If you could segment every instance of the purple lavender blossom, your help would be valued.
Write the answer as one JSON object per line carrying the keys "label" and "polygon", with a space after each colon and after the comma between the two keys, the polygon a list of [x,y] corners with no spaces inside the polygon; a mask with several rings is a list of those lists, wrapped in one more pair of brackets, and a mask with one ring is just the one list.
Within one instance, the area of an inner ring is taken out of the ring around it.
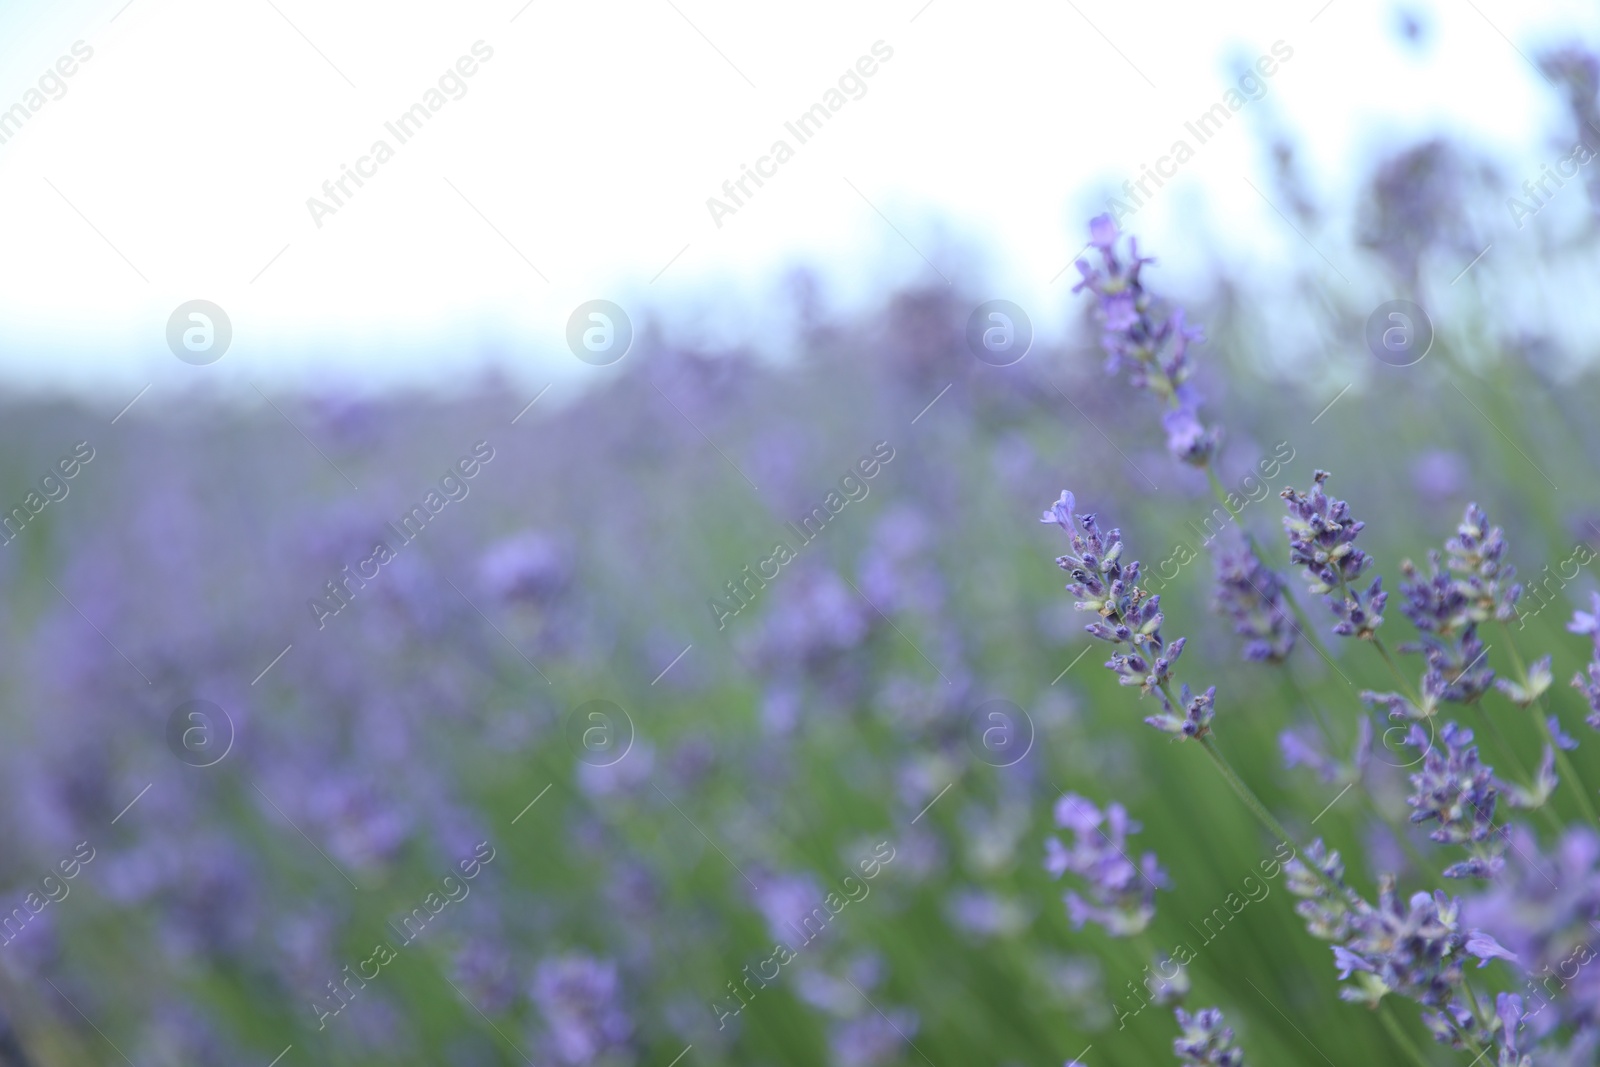
{"label": "purple lavender blossom", "polygon": [[[1481,543],[1482,511],[1470,504],[1463,519],[1462,536],[1446,543],[1450,561],[1441,567],[1442,555],[1435,549],[1428,554],[1428,573],[1424,576],[1410,560],[1402,561],[1402,611],[1419,631],[1419,643],[1402,646],[1402,651],[1422,651],[1432,683],[1423,686],[1437,693],[1440,699],[1469,704],[1481,697],[1495,683],[1494,672],[1486,665],[1483,645],[1476,632],[1479,623],[1498,616],[1502,602],[1507,611],[1521,588],[1501,592],[1498,577],[1481,575],[1475,546]],[[1498,571],[1498,555],[1505,547],[1499,528],[1492,530],[1492,539],[1499,546],[1495,560],[1487,566],[1491,572]]]}
{"label": "purple lavender blossom", "polygon": [[1247,639],[1243,651],[1243,659],[1252,662],[1280,662],[1287,658],[1295,644],[1295,630],[1287,612],[1283,578],[1265,566],[1239,535],[1235,534],[1223,543],[1217,555],[1215,567],[1215,597],[1217,609],[1233,621],[1235,633]]}
{"label": "purple lavender blossom", "polygon": [[1174,1011],[1183,1034],[1174,1041],[1174,1051],[1183,1067],[1244,1067],[1243,1053],[1235,1047],[1233,1030],[1225,1025],[1222,1013],[1215,1006],[1201,1009],[1192,1015],[1180,1007]]}
{"label": "purple lavender blossom", "polygon": [[1130,385],[1151,391],[1170,406],[1162,421],[1170,453],[1183,462],[1202,468],[1212,460],[1219,443],[1219,432],[1202,424],[1198,413],[1200,398],[1188,382],[1192,369],[1188,356],[1189,344],[1203,340],[1202,330],[1187,325],[1181,308],[1170,310],[1144,288],[1140,275],[1142,267],[1154,260],[1139,256],[1136,238],[1130,237],[1127,263],[1117,255],[1118,229],[1110,215],[1102,215],[1090,221],[1091,245],[1099,251],[1103,265],[1094,268],[1087,259],[1076,262],[1082,278],[1072,291],[1091,290],[1099,299],[1098,313],[1103,327],[1101,343],[1107,355],[1106,369],[1110,374],[1128,368]]}
{"label": "purple lavender blossom", "polygon": [[1438,842],[1471,846],[1472,857],[1443,871],[1445,878],[1491,877],[1503,867],[1503,840],[1493,820],[1500,789],[1491,768],[1481,764],[1471,731],[1449,721],[1440,729],[1436,743],[1420,726],[1412,725],[1406,742],[1424,752],[1420,769],[1409,777],[1414,790],[1406,802],[1415,809],[1410,821],[1417,823],[1436,821],[1439,825],[1428,836]]}
{"label": "purple lavender blossom", "polygon": [[1000,937],[1013,936],[1026,928],[1032,918],[1027,908],[1018,902],[997,893],[980,889],[964,889],[954,893],[946,900],[945,913],[952,925],[969,933],[984,937]]}
{"label": "purple lavender blossom", "polygon": [[1518,1043],[1517,1033],[1522,1024],[1523,1010],[1523,999],[1516,994],[1498,993],[1496,999],[1496,1015],[1500,1025],[1498,1042],[1502,1051],[1498,1061],[1504,1067],[1532,1067],[1533,1058],[1521,1054]]}
{"label": "purple lavender blossom", "polygon": [[1526,1021],[1534,1034],[1546,1035],[1561,1025],[1594,1032],[1600,1025],[1600,969],[1592,966],[1600,906],[1600,837],[1587,827],[1572,827],[1549,852],[1542,852],[1534,835],[1523,827],[1511,831],[1513,848],[1503,876],[1463,902],[1463,919],[1485,930],[1514,952],[1519,962],[1528,999]]}
{"label": "purple lavender blossom", "polygon": [[[1437,1039],[1458,1049],[1486,1042],[1490,1037],[1460,1000],[1465,989],[1464,959],[1477,958],[1480,968],[1495,958],[1516,962],[1516,956],[1485,930],[1463,926],[1460,902],[1439,891],[1415,893],[1403,904],[1396,891],[1394,877],[1387,874],[1380,879],[1378,905],[1371,904],[1343,884],[1343,863],[1318,840],[1284,866],[1289,892],[1302,899],[1296,907],[1314,936],[1333,942],[1334,959],[1341,981],[1354,981],[1341,990],[1341,999],[1376,1007],[1383,997],[1395,993],[1438,1011],[1425,1016]],[[1305,860],[1315,863],[1337,889],[1311,874]]]}
{"label": "purple lavender blossom", "polygon": [[891,1008],[887,1013],[865,1012],[855,1018],[838,1023],[830,1032],[830,1044],[834,1060],[842,1067],[881,1067],[897,1060],[906,1045],[918,1030],[920,1021],[917,1013],[908,1009]]}
{"label": "purple lavender blossom", "polygon": [[1353,587],[1372,560],[1354,544],[1365,523],[1351,519],[1347,502],[1326,496],[1322,487],[1329,473],[1317,469],[1311,491],[1304,495],[1290,488],[1283,491],[1289,512],[1284,522],[1291,549],[1291,563],[1305,568],[1313,595],[1323,595],[1339,621],[1333,631],[1340,635],[1372,639],[1383,620],[1382,613],[1387,597],[1377,577],[1364,594]]}
{"label": "purple lavender blossom", "polygon": [[1330,784],[1344,780],[1355,782],[1362,781],[1370,761],[1373,738],[1373,730],[1370,718],[1362,717],[1359,721],[1357,738],[1348,765],[1325,752],[1319,739],[1314,736],[1313,731],[1305,729],[1291,729],[1280,732],[1279,745],[1286,769],[1292,770],[1302,765],[1313,771],[1324,782]]}
{"label": "purple lavender blossom", "polygon": [[1446,542],[1447,566],[1467,597],[1469,618],[1475,622],[1490,621],[1509,622],[1516,617],[1515,605],[1522,592],[1522,585],[1512,582],[1516,569],[1504,561],[1507,546],[1502,528],[1489,526],[1487,515],[1476,503],[1467,505],[1455,537]]}
{"label": "purple lavender blossom", "polygon": [[1402,904],[1391,877],[1383,878],[1376,908],[1362,901],[1352,916],[1351,936],[1334,950],[1342,981],[1355,976],[1355,983],[1341,990],[1341,999],[1375,1006],[1385,996],[1393,992],[1438,1010],[1423,1017],[1439,1040],[1458,1049],[1488,1040],[1472,1012],[1465,1010],[1460,999],[1467,983],[1463,967],[1466,957],[1478,958],[1480,968],[1493,959],[1515,959],[1512,953],[1483,931],[1464,929],[1460,917],[1460,902],[1439,891],[1415,893]]}
{"label": "purple lavender blossom", "polygon": [[1075,516],[1073,494],[1064,490],[1056,503],[1042,515],[1041,522],[1056,524],[1069,533],[1074,554],[1059,556],[1056,563],[1073,577],[1065,588],[1082,598],[1073,605],[1079,610],[1096,613],[1102,620],[1085,626],[1088,633],[1127,651],[1114,652],[1104,666],[1118,674],[1122,685],[1139,685],[1143,693],[1158,692],[1164,713],[1146,718],[1147,724],[1181,737],[1198,738],[1207,735],[1213,714],[1214,688],[1195,696],[1185,684],[1175,705],[1170,690],[1172,671],[1182,652],[1186,640],[1180,637],[1165,645],[1160,632],[1160,598],[1138,585],[1140,563],[1121,564],[1124,546],[1119,528],[1102,535],[1093,514]]}
{"label": "purple lavender blossom", "polygon": [[1162,425],[1167,437],[1167,449],[1176,458],[1192,466],[1204,467],[1215,454],[1220,443],[1220,434],[1215,429],[1206,427],[1200,420],[1193,390],[1182,390],[1177,406],[1163,413]]}
{"label": "purple lavender blossom", "polygon": [[1571,685],[1582,693],[1590,705],[1590,713],[1585,719],[1592,729],[1600,730],[1600,593],[1593,593],[1591,597],[1592,612],[1576,611],[1567,627],[1570,632],[1590,636],[1594,643],[1591,661],[1587,666],[1586,673],[1581,672],[1574,675]]}
{"label": "purple lavender blossom", "polygon": [[510,951],[503,943],[480,936],[469,941],[456,952],[453,963],[455,981],[465,988],[468,998],[475,1008],[491,1015],[498,1015],[510,1009],[516,999],[518,982],[513,972],[513,959]]}
{"label": "purple lavender blossom", "polygon": [[542,961],[535,972],[529,993],[546,1021],[551,1055],[559,1062],[574,1067],[595,1063],[605,1055],[626,1050],[634,1027],[621,1005],[621,988],[616,966],[579,953]]}
{"label": "purple lavender blossom", "polygon": [[479,584],[494,597],[505,600],[548,601],[563,592],[570,584],[572,573],[570,554],[554,537],[535,531],[526,531],[492,544],[483,554],[478,563]]}
{"label": "purple lavender blossom", "polygon": [[[1321,940],[1340,941],[1347,937],[1352,927],[1354,910],[1362,903],[1354,893],[1344,888],[1344,865],[1337,850],[1328,850],[1319,837],[1309,844],[1302,855],[1292,858],[1284,864],[1285,883],[1290,893],[1300,899],[1295,908],[1307,925],[1308,932]],[[1326,877],[1320,879],[1313,871],[1313,867]],[[1341,887],[1337,893],[1330,885]]]}
{"label": "purple lavender blossom", "polygon": [[1128,858],[1128,836],[1141,830],[1138,822],[1129,818],[1123,805],[1113,802],[1102,812],[1091,801],[1073,794],[1065,794],[1055,803],[1055,823],[1074,834],[1070,846],[1063,846],[1058,837],[1047,838],[1045,868],[1054,878],[1070,872],[1084,879],[1090,900],[1069,889],[1063,898],[1075,930],[1091,921],[1103,926],[1111,936],[1133,936],[1144,930],[1155,916],[1154,893],[1170,883],[1152,851],[1142,855],[1137,865]]}
{"label": "purple lavender blossom", "polygon": [[1324,783],[1331,784],[1338,780],[1342,769],[1338,761],[1324,752],[1309,730],[1283,730],[1279,735],[1279,744],[1285,768],[1291,770],[1303,766],[1314,772]]}
{"label": "purple lavender blossom", "polygon": [[1444,502],[1459,493],[1467,483],[1470,472],[1467,462],[1459,453],[1441,449],[1431,449],[1419,454],[1412,462],[1410,468],[1412,486],[1418,494],[1430,503]]}

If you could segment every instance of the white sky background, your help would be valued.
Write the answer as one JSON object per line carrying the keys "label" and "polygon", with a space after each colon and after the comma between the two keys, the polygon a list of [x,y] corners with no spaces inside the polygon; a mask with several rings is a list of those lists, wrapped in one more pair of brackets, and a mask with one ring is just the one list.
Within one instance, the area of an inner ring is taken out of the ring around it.
{"label": "white sky background", "polygon": [[[464,0],[458,3],[270,0],[43,0],[0,10],[0,109],[15,103],[80,38],[95,54],[0,152],[0,389],[89,392],[107,401],[157,386],[376,388],[402,383],[467,384],[492,360],[536,388],[553,379],[571,385],[603,373],[572,358],[562,336],[576,304],[600,296],[627,307],[637,328],[656,315],[674,336],[777,344],[777,282],[795,264],[819,268],[832,304],[871,304],[893,283],[944,274],[1022,304],[1044,336],[1064,328],[1070,273],[1051,283],[1080,247],[1097,195],[1151,162],[1231,85],[1232,57],[1256,58],[1281,39],[1295,50],[1257,102],[1202,148],[1136,223],[1176,276],[1217,256],[1269,265],[1299,241],[1242,179],[1269,190],[1255,128],[1274,115],[1297,134],[1317,188],[1343,200],[1378,148],[1443,127],[1537,173],[1560,105],[1521,55],[1564,40],[1600,41],[1600,16],[1592,3],[1431,0],[1409,5],[1427,29],[1420,53],[1397,43],[1398,6],[1386,0],[1042,3],[1035,0],[816,0],[783,7],[709,0]],[[704,203],[784,131],[880,38],[895,52],[852,100],[719,230]],[[202,369],[178,362],[164,345],[166,319],[180,302],[212,299],[231,315],[235,340],[222,362]],[[411,142],[400,146],[384,129],[481,38],[495,53]],[[383,136],[397,152],[319,231],[304,203]]]}

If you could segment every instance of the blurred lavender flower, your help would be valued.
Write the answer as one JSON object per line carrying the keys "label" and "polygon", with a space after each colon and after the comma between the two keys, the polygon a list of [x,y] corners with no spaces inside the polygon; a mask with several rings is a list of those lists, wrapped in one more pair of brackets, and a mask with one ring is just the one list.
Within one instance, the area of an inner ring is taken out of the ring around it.
{"label": "blurred lavender flower", "polygon": [[1410,469],[1412,487],[1428,503],[1441,503],[1457,495],[1465,486],[1470,475],[1470,471],[1466,460],[1457,452],[1442,449],[1431,449],[1420,453],[1413,459]]}
{"label": "blurred lavender flower", "polygon": [[768,874],[761,877],[760,888],[754,891],[754,900],[756,907],[766,919],[769,935],[776,940],[786,942],[795,937],[802,923],[823,901],[827,893],[811,874],[785,875]]}
{"label": "blurred lavender flower", "polygon": [[1073,577],[1065,588],[1082,598],[1074,606],[1081,611],[1096,613],[1103,620],[1084,627],[1092,635],[1129,651],[1113,653],[1105,666],[1118,674],[1122,685],[1139,685],[1143,693],[1158,692],[1164,713],[1144,720],[1158,729],[1184,737],[1199,738],[1207,735],[1213,714],[1214,688],[1195,696],[1185,684],[1175,707],[1170,692],[1171,672],[1182,652],[1186,639],[1179,637],[1166,646],[1161,638],[1160,598],[1138,585],[1139,563],[1120,564],[1124,548],[1119,528],[1102,535],[1093,514],[1074,516],[1074,494],[1064,490],[1056,503],[1042,515],[1041,522],[1054,523],[1069,533],[1074,554],[1059,556],[1056,564]]}
{"label": "blurred lavender flower", "polygon": [[1366,524],[1352,519],[1346,502],[1327,496],[1322,489],[1329,473],[1317,469],[1311,493],[1303,495],[1291,488],[1283,491],[1289,513],[1284,522],[1291,549],[1291,563],[1305,568],[1313,595],[1322,595],[1340,621],[1333,629],[1339,635],[1372,639],[1383,620],[1382,611],[1388,597],[1381,587],[1381,577],[1376,578],[1364,594],[1352,587],[1372,561],[1354,542]]}
{"label": "blurred lavender flower", "polygon": [[1562,1025],[1593,1032],[1600,1026],[1600,969],[1587,965],[1595,959],[1595,931],[1600,928],[1600,837],[1588,827],[1572,827],[1550,853],[1542,853],[1532,832],[1520,827],[1512,831],[1513,854],[1504,876],[1463,901],[1462,913],[1466,921],[1489,932],[1516,955],[1531,999],[1525,1020],[1536,1035],[1547,1035]]}
{"label": "blurred lavender flower", "polygon": [[1491,768],[1481,764],[1471,731],[1448,721],[1439,731],[1438,742],[1442,742],[1443,750],[1420,726],[1412,725],[1406,741],[1423,753],[1420,769],[1409,777],[1414,790],[1406,802],[1415,809],[1410,821],[1417,823],[1435,821],[1440,825],[1428,835],[1438,842],[1471,846],[1472,858],[1448,867],[1443,873],[1446,878],[1491,877],[1502,868],[1503,839],[1493,820],[1499,789]]}
{"label": "blurred lavender flower", "polygon": [[1074,929],[1092,921],[1104,927],[1111,936],[1133,936],[1144,930],[1155,916],[1154,897],[1156,890],[1169,884],[1153,852],[1144,853],[1137,865],[1127,857],[1129,835],[1139,832],[1141,824],[1129,818],[1123,806],[1113,801],[1102,813],[1091,801],[1073,794],[1064,794],[1055,805],[1056,825],[1073,833],[1070,848],[1055,837],[1046,838],[1045,869],[1056,879],[1069,872],[1084,878],[1090,899],[1086,900],[1072,889],[1063,896]]}
{"label": "blurred lavender flower", "polygon": [[[1355,980],[1340,990],[1341,999],[1374,1007],[1391,992],[1438,1010],[1423,1016],[1438,1040],[1459,1049],[1486,1043],[1492,1036],[1463,1004],[1464,994],[1470,1002],[1463,965],[1467,957],[1477,958],[1480,968],[1495,958],[1516,962],[1516,956],[1487,932],[1462,925],[1460,901],[1439,891],[1415,893],[1402,904],[1391,874],[1380,879],[1378,905],[1370,904],[1343,883],[1343,866],[1336,852],[1329,852],[1319,838],[1305,849],[1305,858],[1297,857],[1285,864],[1287,888],[1302,901],[1296,906],[1314,936],[1330,941],[1341,981]],[[1338,887],[1337,892],[1306,868],[1308,858]]]}
{"label": "blurred lavender flower", "polygon": [[1220,435],[1216,430],[1206,427],[1200,420],[1193,390],[1184,390],[1180,395],[1178,405],[1163,414],[1162,425],[1167,437],[1168,451],[1176,458],[1192,466],[1203,467],[1211,461],[1220,443]]}
{"label": "blurred lavender flower", "polygon": [[1338,761],[1324,752],[1310,730],[1302,729],[1289,729],[1279,733],[1279,744],[1285,768],[1291,770],[1303,766],[1311,770],[1325,783],[1332,784],[1339,779],[1343,769]]}
{"label": "blurred lavender flower", "polygon": [[616,965],[577,953],[541,962],[535,972],[529,993],[541,1012],[546,1023],[550,1052],[559,1062],[574,1067],[591,1064],[610,1054],[625,1054],[634,1028],[621,1003],[621,990]]}
{"label": "blurred lavender flower", "polygon": [[1285,768],[1291,770],[1301,765],[1310,769],[1325,783],[1331,784],[1344,780],[1355,782],[1363,779],[1371,757],[1373,731],[1370,719],[1364,716],[1359,720],[1357,737],[1349,764],[1343,763],[1325,752],[1319,739],[1309,729],[1288,729],[1279,734],[1279,744]]}
{"label": "blurred lavender flower", "polygon": [[849,1018],[861,1013],[863,994],[875,989],[883,980],[886,970],[882,957],[873,952],[861,952],[844,961],[841,975],[837,977],[820,968],[803,966],[795,978],[795,989],[800,998],[818,1009],[840,1018]]}
{"label": "blurred lavender flower", "polygon": [[1490,527],[1485,511],[1473,502],[1466,507],[1455,537],[1446,542],[1447,566],[1466,598],[1466,618],[1478,623],[1488,621],[1509,622],[1516,617],[1515,605],[1522,592],[1522,585],[1512,582],[1516,572],[1504,559],[1508,547],[1501,527]]}
{"label": "blurred lavender flower", "polygon": [[1415,290],[1423,257],[1433,249],[1453,257],[1473,254],[1485,243],[1471,229],[1465,210],[1469,185],[1481,183],[1483,174],[1458,146],[1441,137],[1405,148],[1380,164],[1365,191],[1358,235],[1360,243],[1378,253],[1411,290]]}
{"label": "blurred lavender flower", "polygon": [[1477,634],[1477,625],[1491,619],[1509,621],[1521,586],[1501,587],[1501,580],[1510,578],[1515,570],[1500,563],[1506,549],[1501,529],[1486,530],[1485,514],[1474,504],[1467,507],[1457,537],[1446,542],[1447,563],[1436,549],[1428,553],[1428,572],[1424,576],[1410,560],[1402,561],[1402,610],[1419,632],[1419,643],[1402,646],[1402,651],[1422,651],[1428,668],[1422,688],[1444,700],[1471,704],[1495,685],[1494,673],[1484,662],[1485,649]]}
{"label": "blurred lavender flower", "polygon": [[464,987],[471,1005],[489,1015],[501,1014],[510,1009],[516,999],[518,982],[513,972],[511,952],[504,944],[485,938],[474,938],[456,952],[453,963],[455,981]]}
{"label": "blurred lavender flower", "polygon": [[1170,406],[1163,418],[1169,452],[1183,462],[1202,467],[1210,462],[1219,445],[1219,433],[1201,423],[1198,412],[1200,399],[1188,382],[1192,369],[1188,356],[1189,344],[1203,340],[1202,330],[1187,325],[1182,308],[1170,310],[1144,289],[1140,276],[1142,266],[1154,260],[1139,256],[1136,238],[1129,237],[1129,259],[1125,264],[1116,251],[1119,231],[1110,215],[1101,215],[1090,221],[1091,245],[1100,252],[1101,267],[1092,267],[1087,259],[1076,262],[1082,278],[1072,291],[1091,290],[1099,299],[1098,313],[1103,327],[1101,343],[1107,355],[1106,369],[1111,373],[1128,368],[1130,385],[1151,391]]}
{"label": "blurred lavender flower", "polygon": [[759,629],[750,637],[749,648],[763,668],[783,673],[797,667],[817,673],[866,640],[878,618],[872,609],[833,569],[799,564],[793,577],[785,580],[776,605],[761,616]]}
{"label": "blurred lavender flower", "polygon": [[1025,929],[1032,917],[1027,908],[1018,902],[995,892],[978,889],[964,889],[954,893],[946,900],[945,913],[952,925],[966,932],[985,937],[1006,937],[1015,935]]}
{"label": "blurred lavender flower", "polygon": [[1582,693],[1588,702],[1590,710],[1586,720],[1590,727],[1600,731],[1600,593],[1591,593],[1592,612],[1576,611],[1567,627],[1570,632],[1590,636],[1594,644],[1590,661],[1585,672],[1574,674],[1571,685]]}
{"label": "blurred lavender flower", "polygon": [[858,1017],[840,1022],[832,1028],[829,1039],[834,1061],[842,1067],[881,1067],[896,1060],[919,1028],[919,1018],[916,1012],[901,1008],[892,1008],[885,1013],[865,1012]]}
{"label": "blurred lavender flower", "polygon": [[1183,1034],[1174,1041],[1174,1051],[1183,1067],[1244,1067],[1243,1053],[1235,1047],[1233,1029],[1224,1025],[1223,1015],[1215,1006],[1201,1009],[1192,1015],[1181,1008],[1175,1009],[1176,1018]]}
{"label": "blurred lavender flower", "polygon": [[483,554],[478,563],[478,582],[491,596],[509,601],[545,602],[562,593],[571,581],[571,556],[555,538],[536,531],[526,531],[494,543]]}
{"label": "blurred lavender flower", "polygon": [[[1591,148],[1600,138],[1600,102],[1596,99],[1600,91],[1600,57],[1579,45],[1574,44],[1548,51],[1539,56],[1539,67],[1546,77],[1561,85],[1565,89],[1568,111],[1578,140]],[[1600,181],[1592,173],[1585,181],[1592,206],[1600,207]]]}
{"label": "blurred lavender flower", "polygon": [[1284,583],[1279,575],[1264,565],[1236,531],[1222,542],[1215,563],[1215,596],[1217,609],[1233,621],[1235,633],[1246,638],[1242,657],[1248,662],[1281,662],[1290,654],[1295,642],[1294,626],[1286,611]]}
{"label": "blurred lavender flower", "polygon": [[1500,993],[1496,997],[1496,1016],[1500,1026],[1498,1037],[1501,1053],[1498,1059],[1500,1067],[1532,1067],[1532,1057],[1522,1055],[1518,1045],[1517,1033],[1521,1025],[1523,1014],[1523,999],[1516,994]]}

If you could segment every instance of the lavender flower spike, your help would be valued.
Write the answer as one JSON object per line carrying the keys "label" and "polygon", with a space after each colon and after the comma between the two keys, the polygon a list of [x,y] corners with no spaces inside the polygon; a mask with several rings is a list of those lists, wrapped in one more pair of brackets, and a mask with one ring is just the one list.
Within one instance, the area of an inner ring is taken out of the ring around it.
{"label": "lavender flower spike", "polygon": [[1151,726],[1183,737],[1200,738],[1209,732],[1214,690],[1195,696],[1184,686],[1178,708],[1169,696],[1173,670],[1186,641],[1180,637],[1166,645],[1161,635],[1160,597],[1139,586],[1139,562],[1121,563],[1124,545],[1118,528],[1102,534],[1093,514],[1076,516],[1074,495],[1064,490],[1056,503],[1042,515],[1041,522],[1057,524],[1070,534],[1072,553],[1058,557],[1057,564],[1074,579],[1065,587],[1080,598],[1075,604],[1077,610],[1096,613],[1100,620],[1085,626],[1088,633],[1117,647],[1104,665],[1118,674],[1123,685],[1138,685],[1144,693],[1158,692],[1164,714],[1145,719]]}
{"label": "lavender flower spike", "polygon": [[1322,490],[1329,473],[1317,469],[1311,491],[1304,495],[1291,488],[1283,491],[1289,514],[1284,521],[1291,549],[1291,563],[1305,567],[1312,594],[1323,595],[1340,622],[1333,628],[1336,634],[1372,639],[1383,620],[1382,613],[1387,597],[1377,577],[1364,594],[1353,587],[1372,560],[1354,544],[1365,523],[1351,519],[1347,502],[1329,497]]}
{"label": "lavender flower spike", "polygon": [[1481,764],[1471,731],[1449,721],[1439,730],[1438,745],[1420,726],[1412,725],[1406,742],[1424,752],[1420,770],[1409,776],[1414,791],[1407,801],[1415,810],[1410,821],[1417,823],[1435,821],[1440,825],[1428,835],[1437,842],[1470,845],[1471,857],[1444,870],[1444,877],[1493,877],[1502,867],[1503,837],[1493,822],[1499,788],[1491,768]]}
{"label": "lavender flower spike", "polygon": [[1247,639],[1243,651],[1243,659],[1253,662],[1280,662],[1287,658],[1295,643],[1295,631],[1285,605],[1284,583],[1278,574],[1265,566],[1236,532],[1222,544],[1215,563],[1215,598],[1217,608],[1234,623],[1235,633]]}
{"label": "lavender flower spike", "polygon": [[1172,456],[1200,468],[1209,463],[1219,444],[1219,432],[1202,424],[1198,412],[1200,398],[1187,382],[1192,369],[1187,353],[1190,343],[1203,340],[1202,331],[1186,324],[1182,308],[1170,310],[1144,289],[1140,276],[1142,266],[1154,260],[1139,256],[1136,238],[1129,238],[1129,257],[1126,263],[1117,254],[1119,231],[1110,215],[1101,215],[1090,222],[1091,245],[1099,251],[1103,265],[1094,268],[1087,259],[1076,262],[1083,279],[1073,289],[1074,293],[1087,288],[1099,297],[1099,315],[1103,328],[1101,343],[1107,355],[1106,370],[1111,373],[1128,368],[1130,385],[1151,391],[1170,405],[1162,421]]}
{"label": "lavender flower spike", "polygon": [[1592,595],[1592,612],[1576,611],[1567,628],[1571,632],[1590,636],[1594,642],[1594,648],[1590,662],[1587,666],[1587,676],[1582,672],[1574,675],[1571,685],[1581,691],[1591,707],[1586,720],[1590,727],[1600,731],[1600,592]]}
{"label": "lavender flower spike", "polygon": [[1154,895],[1157,888],[1166,888],[1169,883],[1154,854],[1146,852],[1137,865],[1128,858],[1128,837],[1142,829],[1120,804],[1110,803],[1103,812],[1087,799],[1064,793],[1054,808],[1056,824],[1074,834],[1069,848],[1054,837],[1046,839],[1045,869],[1055,878],[1070,872],[1085,880],[1088,899],[1071,889],[1063,897],[1074,929],[1091,921],[1103,926],[1111,936],[1133,936],[1143,931],[1155,917]]}
{"label": "lavender flower spike", "polygon": [[1176,1009],[1176,1018],[1184,1034],[1174,1041],[1174,1051],[1183,1067],[1244,1067],[1243,1053],[1234,1046],[1234,1035],[1232,1029],[1224,1025],[1222,1013],[1215,1006],[1198,1010],[1192,1016],[1181,1008]]}
{"label": "lavender flower spike", "polygon": [[1455,537],[1446,542],[1448,566],[1465,593],[1471,619],[1476,622],[1489,621],[1510,622],[1516,615],[1515,605],[1522,592],[1522,585],[1512,582],[1516,569],[1503,561],[1507,548],[1502,528],[1489,526],[1486,512],[1473,502],[1467,506]]}

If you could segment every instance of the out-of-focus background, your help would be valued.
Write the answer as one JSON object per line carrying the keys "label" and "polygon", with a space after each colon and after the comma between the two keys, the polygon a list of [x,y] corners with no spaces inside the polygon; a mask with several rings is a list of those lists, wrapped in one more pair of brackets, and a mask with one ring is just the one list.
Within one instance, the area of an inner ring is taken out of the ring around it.
{"label": "out-of-focus background", "polygon": [[[1225,433],[1216,474],[1249,501],[1237,520],[1284,563],[1278,492],[1331,468],[1385,576],[1449,536],[1469,499],[1502,523],[1525,576],[1600,544],[1593,460],[1597,174],[1575,146],[1600,147],[1600,26],[1587,6],[1482,3],[973,6],[956,0],[764,10],[711,3],[385,5],[76,1],[0,11],[0,522],[0,678],[0,1060],[8,1064],[898,1064],[1170,1063],[1175,1028],[1167,1008],[1131,1012],[1151,951],[1185,939],[1273,848],[1195,754],[1140,724],[1152,708],[1102,670],[1053,562],[1066,543],[1037,516],[1067,486],[1162,574],[1168,633],[1189,635],[1184,677],[1213,685],[1229,756],[1293,832],[1341,847],[1362,892],[1408,856],[1369,811],[1280,757],[1278,733],[1324,714],[1346,748],[1382,666],[1333,642],[1327,661],[1300,647],[1287,674],[1239,662],[1239,640],[1212,614],[1210,555],[1180,560],[1215,507],[1204,478],[1165,454],[1156,404],[1104,370],[1091,296],[1073,293],[1091,216],[1110,211],[1156,260],[1144,280],[1206,327],[1196,384]],[[1331,958],[1274,886],[1187,965],[1192,1002],[1222,1005],[1252,1063],[1398,1062],[1393,1037],[1366,1008],[1339,1003]],[[1043,859],[1062,792],[1125,805],[1171,878],[1145,942],[1073,927]],[[1580,568],[1528,622],[1524,644],[1556,655],[1555,711],[1582,730],[1582,699],[1564,685],[1586,653],[1563,624],[1598,583]],[[1373,316],[1390,300],[1411,300],[1432,343],[1418,362],[1383,358],[1369,342]],[[1406,759],[1379,746],[1371,793],[1403,814]],[[974,341],[996,300],[1021,339],[1001,357]],[[1507,751],[1536,765],[1538,736],[1508,727]],[[1587,743],[1570,757],[1591,782],[1600,772]],[[1414,1011],[1400,1021],[1419,1048],[1430,1042]]]}

